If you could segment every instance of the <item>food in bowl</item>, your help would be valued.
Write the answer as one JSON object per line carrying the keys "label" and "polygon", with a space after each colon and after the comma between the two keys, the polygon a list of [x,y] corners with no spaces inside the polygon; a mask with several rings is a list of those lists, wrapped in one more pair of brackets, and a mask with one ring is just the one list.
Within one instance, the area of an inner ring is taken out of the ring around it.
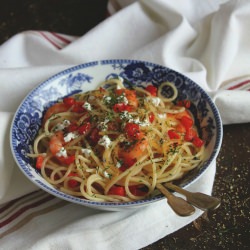
{"label": "food in bowl", "polygon": [[[62,98],[46,110],[42,120],[42,125],[34,141],[33,152],[27,155],[35,159],[35,166],[45,180],[64,193],[93,201],[108,202],[126,202],[144,199],[153,195],[157,184],[180,179],[188,172],[198,166],[203,160],[205,143],[200,137],[192,114],[189,110],[191,104],[190,100],[177,101],[178,91],[173,82],[164,82],[157,87],[149,83],[143,87],[138,87],[132,82],[125,81],[128,87],[124,87],[124,78],[119,77],[109,79],[103,82],[94,90],[80,93]],[[164,96],[163,91],[167,89],[173,94],[168,97]]]}
{"label": "food in bowl", "polygon": [[[33,151],[34,141],[43,125],[44,116],[48,109],[58,102],[63,102],[64,97],[71,97],[81,93],[92,91],[99,88],[100,83],[109,79],[117,79],[122,78],[124,87],[130,89],[130,83],[135,87],[145,91],[148,85],[152,85],[145,94],[150,97],[152,86],[156,87],[158,92],[161,85],[166,82],[173,83],[177,91],[177,97],[172,101],[174,105],[179,107],[187,105],[185,108],[190,112],[199,136],[203,143],[201,150],[204,150],[203,158],[199,164],[175,182],[180,186],[185,188],[197,180],[210,167],[212,162],[216,159],[221,145],[222,137],[222,125],[219,113],[211,99],[202,88],[190,79],[183,75],[169,68],[150,62],[135,60],[120,59],[116,60],[103,60],[90,62],[78,65],[67,69],[54,75],[34,88],[24,99],[18,108],[14,116],[10,133],[11,150],[18,166],[25,176],[38,187],[55,196],[68,201],[93,208],[112,211],[118,211],[146,206],[157,201],[164,199],[164,196],[158,193],[147,196],[143,196],[145,192],[150,193],[148,187],[142,189],[143,193],[139,200],[125,201],[95,201],[61,191],[57,185],[50,184],[41,174],[41,170],[35,168],[36,158],[28,156]],[[163,86],[160,92],[164,98],[169,98],[174,96],[174,89],[169,86]],[[78,177],[71,176],[73,184]],[[149,109],[144,112],[149,114]],[[157,120],[159,116],[154,114]],[[140,130],[145,130],[143,126]],[[42,155],[46,151],[42,151]]]}

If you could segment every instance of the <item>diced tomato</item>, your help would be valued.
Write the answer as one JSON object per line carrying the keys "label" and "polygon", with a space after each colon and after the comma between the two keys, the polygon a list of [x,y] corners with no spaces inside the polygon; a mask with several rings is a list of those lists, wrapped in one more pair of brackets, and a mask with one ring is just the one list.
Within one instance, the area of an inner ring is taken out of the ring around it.
{"label": "diced tomato", "polygon": [[78,125],[76,123],[72,123],[67,127],[67,131],[69,132],[73,132],[77,130],[78,130]]}
{"label": "diced tomato", "polygon": [[127,123],[125,126],[125,132],[128,137],[132,139],[139,139],[140,135],[140,128],[138,124],[132,123]]}
{"label": "diced tomato", "polygon": [[66,97],[63,99],[63,103],[69,107],[73,106],[76,102],[74,98],[70,97]]}
{"label": "diced tomato", "polygon": [[173,130],[169,130],[168,133],[169,138],[172,139],[180,139],[180,135],[175,131]]}
{"label": "diced tomato", "polygon": [[197,136],[196,135],[193,139],[193,141],[192,141],[195,146],[197,147],[201,147],[204,143],[204,141]]}
{"label": "diced tomato", "polygon": [[187,129],[192,127],[194,123],[192,118],[188,116],[185,115],[181,117],[180,121],[185,127]]}
{"label": "diced tomato", "polygon": [[[70,188],[74,188],[79,184],[78,181],[77,181],[73,179],[72,179],[68,181],[68,184]],[[78,176],[78,174],[76,173],[71,173],[73,172],[69,173],[68,177],[69,176]]]}
{"label": "diced tomato", "polygon": [[68,165],[69,165],[75,161],[75,155],[73,155],[66,157],[64,160],[65,164]]}
{"label": "diced tomato", "polygon": [[155,116],[153,112],[150,112],[149,115],[149,122],[152,123],[153,123],[153,122],[155,118]]}
{"label": "diced tomato", "polygon": [[90,130],[91,126],[90,122],[86,122],[85,124],[81,125],[78,129],[79,134],[84,135],[85,134]]}
{"label": "diced tomato", "polygon": [[124,165],[123,165],[118,169],[122,172],[123,172],[127,170],[129,168]]}
{"label": "diced tomato", "polygon": [[43,167],[42,166],[44,160],[44,157],[41,155],[39,155],[36,159],[36,169],[40,169],[39,170]]}
{"label": "diced tomato", "polygon": [[192,141],[193,139],[197,134],[197,132],[192,128],[190,128],[186,130],[186,133],[184,137],[185,141]]}
{"label": "diced tomato", "polygon": [[125,171],[136,163],[137,159],[136,161],[136,158],[125,158],[123,159],[122,160],[123,164],[122,165],[119,169],[121,169],[119,170],[123,172]]}
{"label": "diced tomato", "polygon": [[126,192],[124,187],[123,186],[119,186],[115,185],[111,187],[108,192],[109,195],[115,195],[122,196],[126,196]]}
{"label": "diced tomato", "polygon": [[118,103],[113,106],[113,110],[117,113],[125,111],[131,112],[133,109],[133,107],[124,103]]}
{"label": "diced tomato", "polygon": [[60,163],[65,165],[69,165],[75,161],[75,155],[70,155],[72,156],[62,157],[64,156],[56,157],[60,162]]}
{"label": "diced tomato", "polygon": [[118,103],[114,105],[113,108],[114,112],[118,113],[124,111],[124,105],[126,104],[122,103]]}
{"label": "diced tomato", "polygon": [[77,103],[76,101],[72,108],[72,112],[78,113],[82,113],[86,111],[87,110],[83,107],[84,103],[83,101],[78,101]]}
{"label": "diced tomato", "polygon": [[153,96],[157,96],[157,90],[158,90],[155,86],[151,85],[149,85],[144,89],[147,91]]}
{"label": "diced tomato", "polygon": [[100,130],[99,132],[99,129],[95,128],[90,132],[89,139],[89,141],[91,145],[96,145],[100,139],[101,137],[99,134]]}
{"label": "diced tomato", "polygon": [[136,196],[144,196],[147,192],[142,189],[144,188],[138,185],[131,185],[133,186],[129,186],[129,189],[132,194]]}
{"label": "diced tomato", "polygon": [[123,165],[124,165],[128,168],[132,166],[136,163],[136,159],[134,158],[127,158],[123,160]]}
{"label": "diced tomato", "polygon": [[133,111],[134,107],[133,109],[133,106],[129,105],[125,105],[125,107],[124,111],[128,111],[129,112]]}
{"label": "diced tomato", "polygon": [[191,104],[192,103],[188,100],[184,100],[184,104],[186,108],[190,108]]}

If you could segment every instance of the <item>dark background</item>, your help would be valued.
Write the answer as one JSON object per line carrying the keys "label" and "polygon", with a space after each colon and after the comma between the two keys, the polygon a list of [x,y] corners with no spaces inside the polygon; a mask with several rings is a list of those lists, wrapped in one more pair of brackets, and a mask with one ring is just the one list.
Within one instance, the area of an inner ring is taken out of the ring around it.
{"label": "dark background", "polygon": [[72,35],[81,36],[94,26],[105,18],[107,14],[107,0],[10,0],[6,1],[0,0],[0,44],[1,44],[15,34],[25,30],[44,30],[57,32]]}
{"label": "dark background", "polygon": [[[145,248],[143,250],[160,249],[207,249],[211,250],[222,249],[250,249],[250,180],[249,176],[250,160],[250,123],[246,124],[230,125],[224,126],[224,135],[222,147],[217,160],[217,171],[214,185],[213,194],[222,199],[222,205],[216,210],[205,213],[197,220],[176,232]],[[107,17],[107,0],[27,0],[22,1],[18,0],[11,0],[7,1],[1,1],[0,14],[0,44],[19,32],[27,30],[44,30],[62,33],[70,35],[81,36],[97,24]]]}

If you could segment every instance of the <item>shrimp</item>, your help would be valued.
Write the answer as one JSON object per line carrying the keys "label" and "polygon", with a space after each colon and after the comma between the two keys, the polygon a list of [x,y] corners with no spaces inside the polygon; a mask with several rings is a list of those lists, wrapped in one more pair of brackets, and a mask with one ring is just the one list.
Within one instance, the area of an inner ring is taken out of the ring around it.
{"label": "shrimp", "polygon": [[139,158],[140,158],[147,153],[148,140],[144,137],[136,141],[129,142],[129,145],[121,145],[118,149],[118,156],[123,162],[128,167],[132,166],[133,164],[139,160]]}
{"label": "shrimp", "polygon": [[48,109],[45,114],[44,116],[43,123],[44,125],[46,121],[54,114],[60,113],[62,112],[66,112],[69,108],[68,106],[63,103],[57,103],[55,104],[49,108]]}
{"label": "shrimp", "polygon": [[62,131],[57,131],[51,138],[49,144],[49,148],[53,156],[55,156],[60,163],[64,165],[69,165],[75,161],[75,156],[74,154],[68,155],[66,150],[64,147],[65,143]]}
{"label": "shrimp", "polygon": [[139,103],[137,98],[136,93],[134,90],[126,89],[117,89],[116,92],[117,95],[121,95],[124,94],[128,101],[128,104],[134,108],[135,110],[138,106],[138,102]]}
{"label": "shrimp", "polygon": [[49,143],[49,147],[50,151],[54,156],[60,152],[63,148],[65,141],[64,143],[64,139],[63,132],[62,131],[58,131],[53,135],[52,136]]}

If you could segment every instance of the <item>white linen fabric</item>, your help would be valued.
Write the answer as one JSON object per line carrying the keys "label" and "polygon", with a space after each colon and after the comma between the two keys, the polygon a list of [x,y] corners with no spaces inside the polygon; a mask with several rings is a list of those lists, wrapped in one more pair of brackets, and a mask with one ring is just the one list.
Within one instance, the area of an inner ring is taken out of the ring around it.
{"label": "white linen fabric", "polygon": [[[137,2],[129,1],[110,1],[109,10],[113,13],[120,8],[120,10],[81,37],[76,37],[43,31],[28,31],[16,35],[0,46],[0,129],[0,205],[0,214],[0,236],[0,245],[4,249],[138,249],[148,245],[177,230],[199,217],[203,213],[198,209],[193,216],[184,218],[178,217],[168,206],[165,200],[136,211],[131,210],[124,212],[106,212],[94,210],[53,198],[47,196],[24,177],[14,162],[11,152],[8,138],[11,120],[15,111],[22,100],[32,88],[54,74],[69,67],[86,62],[102,59],[141,59],[161,64],[183,73],[192,79],[207,91],[218,107],[224,124],[250,122],[250,46],[249,42],[250,32],[250,21],[248,17],[250,12],[250,1],[222,0],[210,1],[188,0],[184,1],[158,0],[153,1],[142,0]],[[205,193],[211,193],[216,169],[214,162],[201,178],[189,187],[189,190],[198,190]],[[19,210],[6,204],[16,198],[15,204],[19,204]],[[25,209],[20,203],[25,201]],[[124,3],[130,4],[125,8]]]}

